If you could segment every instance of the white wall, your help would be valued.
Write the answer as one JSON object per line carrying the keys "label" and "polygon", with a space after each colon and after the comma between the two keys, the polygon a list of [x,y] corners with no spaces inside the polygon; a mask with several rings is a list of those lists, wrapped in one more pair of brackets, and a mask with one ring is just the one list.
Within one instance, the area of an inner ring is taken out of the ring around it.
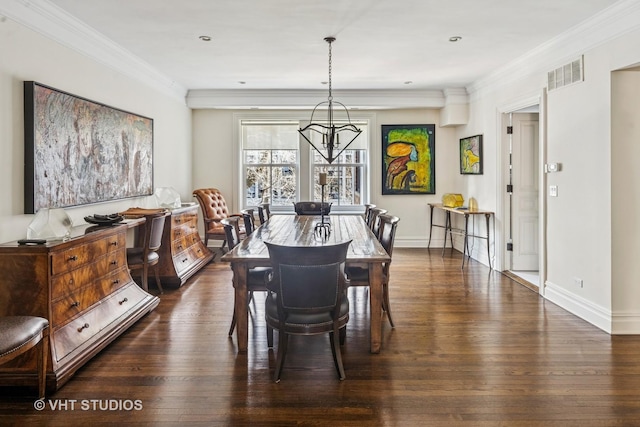
{"label": "white wall", "polygon": [[[401,110],[367,111],[375,117],[370,133],[371,137],[371,177],[370,202],[401,218],[396,235],[397,246],[425,247],[428,236],[429,213],[427,202],[440,202],[443,192],[461,192],[458,159],[458,141],[455,137],[455,128],[439,127],[439,111],[434,109],[405,109]],[[381,124],[431,124],[436,124],[436,195],[382,195]],[[194,110],[193,117],[194,156],[193,171],[194,188],[203,187],[215,187],[221,190],[228,204],[236,212],[240,207],[240,202],[236,196],[233,181],[237,174],[234,138],[234,128],[237,124],[234,120],[234,114],[247,114],[246,110],[239,111],[227,110],[204,109]],[[442,232],[434,229],[433,246],[442,246]],[[296,111],[288,114],[308,118],[310,113]],[[267,117],[283,112],[265,111],[263,116]]]}
{"label": "white wall", "polygon": [[[546,157],[543,162],[562,162],[562,172],[545,175],[546,230],[547,268],[543,291],[545,297],[606,331],[622,333],[640,333],[640,297],[637,290],[637,275],[628,262],[640,258],[640,246],[636,243],[631,222],[637,221],[637,212],[623,213],[620,205],[611,201],[622,198],[621,192],[626,192],[625,197],[638,198],[640,192],[626,163],[620,164],[623,158],[632,159],[637,150],[626,138],[636,136],[634,142],[637,147],[637,128],[640,123],[637,102],[633,108],[623,102],[616,104],[627,113],[626,121],[618,121],[617,132],[621,145],[612,151],[612,104],[612,71],[640,62],[640,31],[636,30],[602,43],[584,52],[584,82],[550,91],[546,107]],[[479,205],[497,212],[498,230],[502,224],[501,188],[491,185],[500,181],[497,173],[502,156],[499,145],[500,113],[523,100],[539,98],[546,86],[546,71],[538,65],[553,62],[555,51],[540,52],[527,63],[522,63],[520,77],[484,87],[471,92],[470,124],[459,129],[459,135],[481,133],[485,134],[485,174],[482,179],[466,182],[467,192],[479,192]],[[548,185],[558,185],[558,197],[548,198]],[[612,253],[626,252],[624,257],[617,259],[614,270]],[[575,278],[582,279],[583,287],[576,286]],[[612,239],[612,227],[619,233]],[[499,235],[496,241],[501,242],[504,236]],[[612,292],[617,296],[612,302]],[[633,93],[637,97],[637,87]]]}
{"label": "white wall", "polygon": [[638,162],[640,155],[640,68],[635,70],[617,71],[612,74],[611,149],[612,178],[611,182],[612,204],[612,252],[612,310],[614,318],[613,333],[632,332],[639,313],[637,303],[640,299],[640,287],[637,282],[640,275],[640,264],[637,257],[640,252],[640,220],[640,169]]}
{"label": "white wall", "polygon": [[[24,215],[23,188],[24,139],[23,104],[23,80],[33,80],[66,92],[154,119],[154,183],[156,187],[173,186],[187,200],[191,201],[191,112],[186,106],[184,100],[160,93],[141,82],[124,76],[8,19],[0,23],[0,160],[0,243],[24,237],[33,215]],[[83,223],[83,216],[95,213],[112,213],[133,206],[147,207],[154,202],[154,198],[140,198],[66,209],[74,222]]]}

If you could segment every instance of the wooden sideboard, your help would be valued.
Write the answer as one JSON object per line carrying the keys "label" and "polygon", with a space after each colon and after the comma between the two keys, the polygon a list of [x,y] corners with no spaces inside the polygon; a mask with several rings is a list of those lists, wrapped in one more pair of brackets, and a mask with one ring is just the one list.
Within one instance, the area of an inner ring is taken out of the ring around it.
{"label": "wooden sideboard", "polygon": [[[159,252],[160,260],[158,266],[161,283],[164,284],[181,286],[188,279],[213,259],[214,255],[204,244],[198,232],[198,206],[194,205],[173,209],[170,216],[165,223],[162,244]],[[150,276],[149,281],[155,280]]]}
{"label": "wooden sideboard", "polygon": [[[73,228],[71,238],[65,241],[49,242],[44,245],[19,245],[16,241],[0,245],[0,315],[33,315],[47,318],[50,323],[50,350],[47,365],[47,387],[49,391],[57,390],[85,363],[142,317],[158,305],[159,299],[142,290],[130,276],[126,260],[126,245],[127,229],[145,222],[139,219],[108,227],[100,227],[85,225]],[[0,367],[0,385],[28,386],[35,383],[36,356],[34,352],[28,352]]]}

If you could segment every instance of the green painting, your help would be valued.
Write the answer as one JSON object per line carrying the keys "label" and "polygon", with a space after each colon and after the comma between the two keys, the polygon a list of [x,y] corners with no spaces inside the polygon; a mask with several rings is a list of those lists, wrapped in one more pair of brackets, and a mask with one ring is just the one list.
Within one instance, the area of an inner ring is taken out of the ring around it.
{"label": "green painting", "polygon": [[381,194],[435,194],[435,125],[382,125],[383,189]]}

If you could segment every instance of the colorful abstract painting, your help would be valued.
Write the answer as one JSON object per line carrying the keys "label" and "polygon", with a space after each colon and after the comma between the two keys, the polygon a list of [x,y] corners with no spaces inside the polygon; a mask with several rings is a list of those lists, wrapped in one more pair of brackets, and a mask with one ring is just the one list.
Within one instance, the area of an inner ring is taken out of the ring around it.
{"label": "colorful abstract painting", "polygon": [[460,139],[460,174],[483,174],[482,149],[482,134]]}
{"label": "colorful abstract painting", "polygon": [[382,194],[435,194],[435,125],[382,125],[382,140],[383,174],[382,178],[383,184]]}

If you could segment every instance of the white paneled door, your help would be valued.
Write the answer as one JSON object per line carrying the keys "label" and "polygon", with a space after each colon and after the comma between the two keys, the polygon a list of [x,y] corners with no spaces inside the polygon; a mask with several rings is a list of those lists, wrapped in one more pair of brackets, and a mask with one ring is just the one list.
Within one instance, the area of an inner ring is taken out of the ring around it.
{"label": "white paneled door", "polygon": [[539,218],[539,148],[539,129],[538,114],[524,113],[515,113],[512,117],[513,132],[512,147],[512,182],[513,186],[512,203],[512,217],[513,249],[511,270],[520,271],[534,271],[539,269],[539,246],[538,242]]}

